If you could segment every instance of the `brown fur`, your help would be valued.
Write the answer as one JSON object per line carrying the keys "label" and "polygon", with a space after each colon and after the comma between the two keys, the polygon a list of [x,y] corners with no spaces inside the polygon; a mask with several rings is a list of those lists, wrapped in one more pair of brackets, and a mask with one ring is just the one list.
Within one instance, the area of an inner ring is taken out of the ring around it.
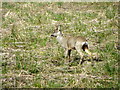
{"label": "brown fur", "polygon": [[62,31],[61,33],[60,26],[59,28],[55,30],[55,32],[50,36],[53,36],[57,38],[57,40],[64,49],[65,47],[65,56],[67,57],[68,56],[70,60],[70,55],[72,50],[75,50],[80,54],[81,58],[82,59],[83,59],[83,55],[82,51],[84,51],[90,55],[91,57],[91,53],[88,49],[87,39],[86,41],[85,37],[79,36],[77,36],[73,37],[75,36],[63,36]]}

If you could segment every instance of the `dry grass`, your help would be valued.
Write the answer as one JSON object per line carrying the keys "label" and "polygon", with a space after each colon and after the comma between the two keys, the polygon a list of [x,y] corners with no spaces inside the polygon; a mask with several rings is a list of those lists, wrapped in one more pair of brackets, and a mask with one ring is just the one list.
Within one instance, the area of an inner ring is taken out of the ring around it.
{"label": "dry grass", "polygon": [[[2,5],[2,26],[0,31],[2,39],[2,47],[1,51],[2,59],[2,87],[4,88],[9,87],[26,88],[30,87],[31,88],[70,88],[74,87],[79,88],[77,87],[84,88],[119,88],[118,79],[118,57],[119,53],[116,46],[118,39],[118,33],[117,31],[118,27],[117,19],[118,15],[117,8],[118,3],[71,3],[55,2],[51,3],[47,2],[41,3],[31,3],[29,2],[25,3],[4,2]],[[50,36],[54,29],[56,24],[62,24],[62,29],[65,34],[76,35],[81,35],[86,37],[89,41],[91,51],[94,52],[99,53],[101,61],[95,61],[95,65],[92,67],[90,61],[85,61],[82,65],[78,65],[79,60],[80,56],[74,50],[72,53],[72,58],[73,62],[66,65],[64,63],[65,58],[63,53],[64,51],[54,38],[51,38]]]}

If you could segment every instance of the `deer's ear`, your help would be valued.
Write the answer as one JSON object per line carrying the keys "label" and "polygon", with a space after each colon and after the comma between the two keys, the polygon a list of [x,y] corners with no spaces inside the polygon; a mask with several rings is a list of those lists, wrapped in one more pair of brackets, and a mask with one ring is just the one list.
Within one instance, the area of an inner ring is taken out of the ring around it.
{"label": "deer's ear", "polygon": [[57,29],[59,30],[57,31],[61,31],[61,25],[58,25]]}

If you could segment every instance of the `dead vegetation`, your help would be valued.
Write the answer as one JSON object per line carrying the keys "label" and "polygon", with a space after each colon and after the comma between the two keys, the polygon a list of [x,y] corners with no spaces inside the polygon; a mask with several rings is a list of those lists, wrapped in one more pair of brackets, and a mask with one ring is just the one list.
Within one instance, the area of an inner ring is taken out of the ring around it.
{"label": "dead vegetation", "polygon": [[[72,87],[79,88],[119,88],[118,79],[118,57],[119,53],[116,47],[116,43],[118,40],[118,27],[117,18],[118,13],[117,11],[118,7],[118,3],[77,3],[73,2],[69,3],[57,2],[49,3],[51,2],[37,3],[33,3],[29,2],[25,3],[21,2],[22,3],[12,2],[2,2],[2,26],[0,31],[2,39],[2,47],[1,51],[2,59],[2,87],[5,88],[17,87],[18,88],[62,88],[74,88]],[[64,55],[63,50],[54,38],[51,38],[50,36],[54,29],[56,24],[62,24],[62,29],[65,34],[76,35],[82,35],[86,37],[89,41],[91,51],[99,53],[100,57],[100,60],[95,60],[95,65],[92,67],[89,59],[84,61],[82,65],[78,65],[79,59],[80,61],[80,56],[74,50],[72,53],[72,60],[74,61],[67,65],[64,64]]]}

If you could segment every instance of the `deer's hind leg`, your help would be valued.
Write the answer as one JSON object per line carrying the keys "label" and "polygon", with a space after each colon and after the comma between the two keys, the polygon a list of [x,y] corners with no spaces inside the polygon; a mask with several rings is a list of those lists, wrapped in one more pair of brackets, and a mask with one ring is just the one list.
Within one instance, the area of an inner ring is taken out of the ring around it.
{"label": "deer's hind leg", "polygon": [[[83,55],[80,43],[76,43],[76,44],[75,48],[78,53],[80,54],[81,60],[83,60],[84,53]],[[79,63],[80,65],[80,62]]]}

